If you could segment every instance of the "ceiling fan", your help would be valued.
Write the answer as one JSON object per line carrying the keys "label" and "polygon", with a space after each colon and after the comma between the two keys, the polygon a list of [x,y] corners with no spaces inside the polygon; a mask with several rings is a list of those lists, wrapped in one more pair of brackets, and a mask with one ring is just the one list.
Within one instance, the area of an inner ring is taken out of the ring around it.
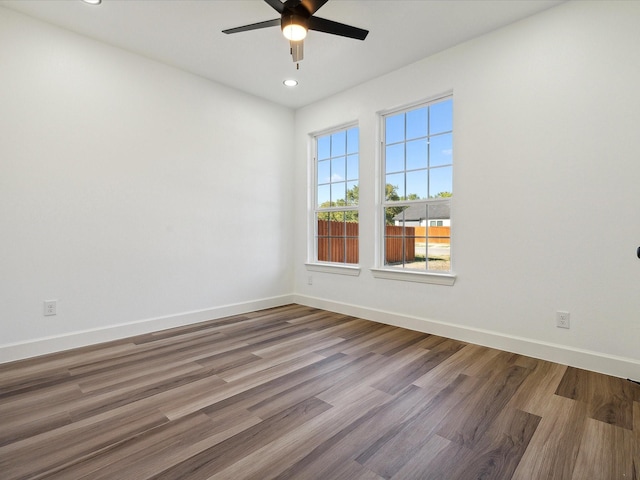
{"label": "ceiling fan", "polygon": [[279,0],[263,0],[280,14],[280,18],[224,30],[223,33],[230,34],[265,28],[280,25],[284,36],[290,41],[291,53],[294,63],[303,60],[303,42],[308,30],[313,30],[346,37],[360,40],[364,40],[369,32],[359,28],[318,17],[313,15],[329,0],[287,0],[283,3]]}

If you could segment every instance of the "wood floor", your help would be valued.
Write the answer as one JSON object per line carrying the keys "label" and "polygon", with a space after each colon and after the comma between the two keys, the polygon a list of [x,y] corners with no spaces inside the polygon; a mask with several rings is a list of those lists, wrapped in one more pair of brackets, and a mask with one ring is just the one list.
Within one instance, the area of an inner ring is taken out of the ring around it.
{"label": "wood floor", "polygon": [[0,479],[258,479],[395,479],[640,480],[640,387],[632,382],[518,355],[296,305],[290,305],[0,366]]}

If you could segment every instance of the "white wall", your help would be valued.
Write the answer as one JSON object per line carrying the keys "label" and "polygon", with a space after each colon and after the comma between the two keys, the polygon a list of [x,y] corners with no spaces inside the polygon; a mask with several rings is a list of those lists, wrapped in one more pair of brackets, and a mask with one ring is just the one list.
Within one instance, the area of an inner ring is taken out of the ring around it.
{"label": "white wall", "polygon": [[[292,282],[291,256],[292,148],[289,135],[294,126],[294,112],[133,54],[0,8],[0,362],[95,341],[290,301]],[[42,300],[58,299],[58,316],[44,318]]]}
{"label": "white wall", "polygon": [[[640,2],[570,2],[300,110],[296,114],[297,198],[304,198],[308,172],[302,160],[307,157],[308,133],[357,120],[361,130],[360,182],[361,204],[360,276],[354,277],[306,271],[307,205],[296,205],[295,255],[296,298],[300,302],[450,336],[640,380],[640,262],[635,253],[640,241],[640,76]],[[374,261],[374,197],[376,162],[376,112],[423,99],[454,89],[454,140],[453,265],[458,277],[453,287],[374,279],[369,270]],[[571,330],[555,328],[555,310],[571,311]],[[313,275],[313,285],[307,285],[308,276]]]}

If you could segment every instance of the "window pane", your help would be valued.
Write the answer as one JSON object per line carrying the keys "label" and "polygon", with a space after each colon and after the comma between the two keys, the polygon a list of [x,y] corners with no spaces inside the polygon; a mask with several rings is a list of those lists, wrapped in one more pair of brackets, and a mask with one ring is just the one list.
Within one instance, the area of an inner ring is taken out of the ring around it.
{"label": "window pane", "polygon": [[341,131],[331,135],[331,156],[333,157],[341,155],[345,155],[346,151],[346,131]]}
{"label": "window pane", "polygon": [[385,143],[388,144],[399,142],[404,140],[405,136],[404,131],[404,123],[405,117],[404,113],[397,115],[386,117],[385,122]]}
{"label": "window pane", "polygon": [[[450,271],[451,267],[450,246],[450,219],[437,221],[439,226],[429,227],[428,232],[428,237],[427,252],[428,262],[427,269],[434,271]],[[430,213],[433,209],[437,206],[430,206]],[[447,221],[448,225],[441,225]]]}
{"label": "window pane", "polygon": [[[385,227],[385,264],[390,265],[402,265],[404,261],[404,253],[403,236],[404,228],[400,220],[400,225],[395,225],[387,223]],[[387,218],[402,218],[402,212],[394,212],[393,209],[385,209],[385,214]]]}
{"label": "window pane", "polygon": [[429,107],[430,114],[429,115],[429,132],[431,135],[439,133],[452,131],[452,100],[451,99],[434,104]]}
{"label": "window pane", "polygon": [[329,222],[327,213],[318,213],[316,216],[317,231],[316,244],[316,256],[318,261],[328,261],[329,257],[329,244],[328,240],[329,232]]}
{"label": "window pane", "polygon": [[406,169],[410,170],[422,168],[427,168],[427,139],[422,139],[409,142],[406,143],[406,154],[407,158],[406,165]]}
{"label": "window pane", "polygon": [[403,226],[405,221],[404,212],[408,207],[406,206],[399,206],[395,207],[385,207],[385,221],[387,225]]}
{"label": "window pane", "polygon": [[345,206],[345,192],[346,182],[337,182],[331,184],[331,196],[332,206]]}
{"label": "window pane", "polygon": [[[386,174],[386,184],[392,186],[397,197],[396,199],[400,199],[404,198],[405,192],[404,177],[404,173],[397,174]],[[394,200],[394,198],[386,198],[389,200]],[[389,197],[389,195],[386,196]]]}
{"label": "window pane", "polygon": [[421,108],[406,113],[406,138],[411,139],[425,137],[427,136],[427,107]]}
{"label": "window pane", "polygon": [[333,158],[331,161],[331,181],[333,182],[346,180],[346,161],[344,155],[343,157]]}
{"label": "window pane", "polygon": [[358,182],[347,182],[347,197],[346,199],[347,205],[357,205],[359,201],[359,197]]}
{"label": "window pane", "polygon": [[439,168],[434,168],[429,170],[429,194],[431,197],[446,196],[442,194],[452,193],[452,167],[441,167]]}
{"label": "window pane", "polygon": [[344,212],[331,212],[330,215],[329,236],[344,236]]}
{"label": "window pane", "polygon": [[[432,205],[427,204],[385,208],[385,215],[387,219],[384,233],[385,249],[384,256],[386,265],[408,269],[438,271],[450,271],[450,228],[448,224],[443,226],[426,226],[428,214],[442,214],[445,210],[448,216],[448,208],[443,208],[444,204]],[[441,223],[449,222],[449,219],[442,219]]]}
{"label": "window pane", "polygon": [[322,261],[344,263],[358,263],[358,236],[359,232],[358,217],[358,211],[350,211],[325,213],[325,218],[319,213],[317,217],[317,260]]}
{"label": "window pane", "polygon": [[445,165],[452,165],[452,134],[445,134],[431,137],[429,147],[429,166],[431,167]]}
{"label": "window pane", "polygon": [[426,168],[425,170],[419,170],[406,173],[407,193],[408,199],[426,199],[428,195],[428,191],[427,187],[428,183],[427,179],[428,177]]}
{"label": "window pane", "polygon": [[417,226],[412,228],[409,232],[413,231],[413,236],[409,235],[408,234],[406,243],[408,248],[412,248],[407,257],[404,267],[409,269],[420,270],[426,270],[427,266],[427,238],[424,236],[426,232],[426,227],[419,227]]}
{"label": "window pane", "polygon": [[330,183],[330,162],[326,160],[324,161],[319,161],[317,168],[317,183],[320,184]]}
{"label": "window pane", "polygon": [[405,169],[404,156],[404,143],[400,143],[402,144],[398,144],[386,147],[385,164],[385,168],[387,173],[403,171]]}
{"label": "window pane", "polygon": [[347,131],[347,153],[350,154],[359,152],[359,128],[352,128]]}
{"label": "window pane", "polygon": [[359,260],[359,248],[358,237],[346,237],[346,254],[345,263],[352,264],[357,264]]}
{"label": "window pane", "polygon": [[330,197],[330,193],[331,193],[329,184],[325,185],[317,186],[317,195],[318,193],[317,202],[318,207],[329,207]]}
{"label": "window pane", "polygon": [[358,179],[359,169],[358,170],[359,159],[359,155],[357,154],[347,156],[347,180],[353,180]]}
{"label": "window pane", "polygon": [[317,150],[318,160],[326,159],[330,157],[330,136],[326,136],[317,138]]}

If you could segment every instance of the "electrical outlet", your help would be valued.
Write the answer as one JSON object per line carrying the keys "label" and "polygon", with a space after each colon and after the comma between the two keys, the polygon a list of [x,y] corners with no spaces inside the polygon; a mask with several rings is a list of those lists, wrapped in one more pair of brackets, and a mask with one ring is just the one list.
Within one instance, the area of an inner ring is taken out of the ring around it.
{"label": "electrical outlet", "polygon": [[565,311],[557,311],[556,314],[556,326],[559,328],[564,328],[569,329],[570,327],[570,313]]}
{"label": "electrical outlet", "polygon": [[308,278],[307,284],[310,285],[314,284],[313,283],[313,279],[311,275],[309,275]]}
{"label": "electrical outlet", "polygon": [[57,314],[57,300],[47,300],[49,301],[44,301],[44,316],[52,316]]}

